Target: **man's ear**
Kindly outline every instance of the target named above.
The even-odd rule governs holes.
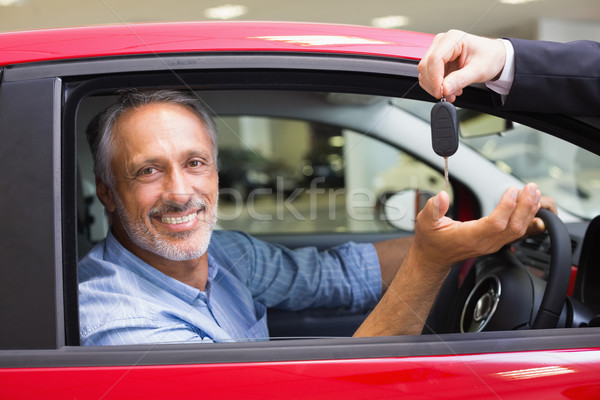
[[[104,206],[106,210],[109,214],[114,212],[116,208],[113,195],[113,191],[100,179],[96,177],[96,192],[99,199]]]

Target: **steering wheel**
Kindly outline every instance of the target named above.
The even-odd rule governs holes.
[[[548,210],[540,209],[536,216],[544,221],[550,240],[550,266],[546,283],[528,272],[507,246],[495,254],[478,258],[472,267],[460,290],[457,298],[462,307],[455,308],[451,331],[478,332],[484,330],[541,329],[557,327],[565,302],[569,285],[571,261],[571,246],[569,234],[565,226],[557,216]]]

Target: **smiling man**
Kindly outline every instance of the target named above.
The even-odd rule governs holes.
[[[381,293],[381,276],[374,246],[349,244],[322,254],[313,249],[294,251],[264,243],[239,232],[213,232],[217,214],[218,184],[216,133],[213,122],[194,97],[173,91],[129,91],[123,94],[121,101],[103,113],[96,128],[88,132],[93,155],[98,195],[109,216],[112,228],[107,236],[79,264],[80,326],[82,344],[87,345],[255,340],[267,339],[266,308],[272,306],[293,309],[346,305],[359,310],[374,305]]]
[[[193,96],[173,91],[127,91],[120,102],[103,113],[96,128],[89,131],[96,177],[97,193],[109,216],[111,229],[106,238],[92,249],[79,263],[80,332],[82,345],[191,342],[214,342],[269,339],[265,315],[267,307],[295,310],[314,307],[346,307],[356,310],[375,308],[358,330],[356,336],[415,334],[420,332],[435,297],[451,266],[461,260],[495,251],[505,244],[523,236],[528,227],[539,230],[534,217],[540,206],[540,192],[534,184],[527,185],[524,190],[508,189],[491,215],[476,221],[459,223],[444,216],[449,206],[448,194],[442,192],[429,201],[417,219],[415,237],[396,239],[373,244],[348,243],[323,252],[310,248],[292,250],[263,242],[239,232],[213,231],[217,216],[218,182],[216,136],[215,127],[207,113]]]
[[[115,123],[111,146],[120,150],[113,153],[111,164],[114,178],[112,187],[99,180],[97,187],[98,196],[109,213],[115,213],[117,217],[113,219],[112,230],[116,239],[138,257],[167,275],[181,279],[186,283],[204,290],[206,272],[198,275],[187,273],[196,270],[207,271],[207,251],[212,231],[217,218],[218,180],[212,135],[206,133],[205,125],[190,108],[170,103],[154,103],[123,113]],[[190,282],[185,276],[194,276]]]

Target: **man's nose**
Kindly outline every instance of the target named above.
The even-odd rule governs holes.
[[[168,176],[163,193],[163,200],[166,203],[175,203],[181,205],[185,205],[193,194],[192,186],[182,171],[173,171]]]

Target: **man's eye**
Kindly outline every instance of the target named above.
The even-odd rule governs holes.
[[[146,176],[151,175],[155,173],[155,169],[151,167],[147,167],[149,168],[145,168],[139,171],[138,176]]]
[[[189,166],[193,168],[196,168],[202,166],[202,162],[198,160],[193,160],[189,162]]]

